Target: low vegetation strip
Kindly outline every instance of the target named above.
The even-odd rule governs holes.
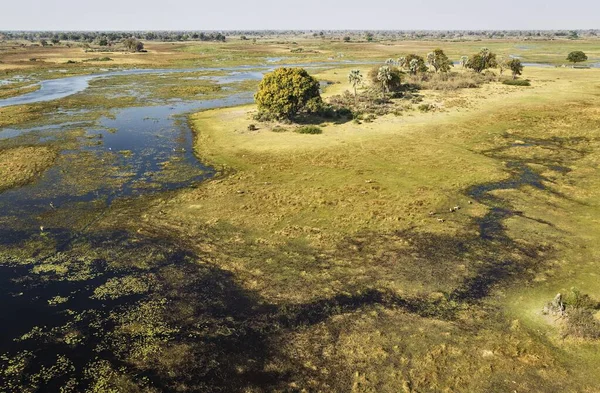
[[[52,165],[57,155],[53,149],[46,147],[18,147],[0,151],[0,191],[16,186],[26,184],[34,179]]]

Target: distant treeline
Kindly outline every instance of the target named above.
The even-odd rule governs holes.
[[[100,42],[119,42],[126,39],[132,38],[149,41],[187,41],[191,40],[208,41],[226,41],[226,36],[219,32],[184,32],[162,31],[136,32],[102,32],[104,31],[92,32],[65,31],[63,32],[55,31],[51,32],[41,31],[37,32],[29,31],[0,32],[0,39],[9,40],[25,40],[33,42],[44,40],[53,43],[58,43],[61,41],[67,41],[87,43]]]
[[[448,30],[444,31],[414,30],[385,30],[381,31],[373,30],[368,31],[350,30],[236,30],[218,32],[210,31],[76,31],[0,31],[0,39],[9,40],[45,41],[55,43],[62,41],[67,41],[87,43],[100,42],[118,42],[130,38],[148,41],[163,41],[167,42],[196,40],[201,41],[212,41],[223,42],[229,37],[246,39],[251,38],[264,38],[273,36],[310,37],[351,40],[396,40],[419,39],[444,39],[448,40],[469,39],[548,39],[565,38],[572,39],[600,37],[600,30],[594,30]]]

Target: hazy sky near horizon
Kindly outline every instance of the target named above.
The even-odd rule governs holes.
[[[487,30],[500,29],[600,29],[600,0],[508,0],[500,1],[478,0],[430,0],[424,1],[380,0],[376,1],[354,0],[335,1],[331,0],[209,0],[107,0],[99,1],[77,0],[1,0],[0,15],[0,30],[212,30],[315,29],[404,30],[421,29],[436,30],[459,29]]]

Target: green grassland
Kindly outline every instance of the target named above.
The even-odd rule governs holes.
[[[190,116],[196,156],[219,171],[215,178],[189,188],[115,201],[108,210],[100,203],[50,211],[43,218],[49,223],[72,222],[58,237],[35,233],[26,243],[5,244],[0,251],[3,313],[27,303],[31,315],[15,320],[9,330],[14,344],[0,359],[3,391],[122,392],[598,392],[600,340],[566,334],[567,318],[542,314],[542,308],[558,293],[569,295],[574,287],[600,301],[600,204],[600,70],[525,67],[524,75],[532,87],[508,86],[496,81],[477,88],[448,91],[420,91],[420,102],[395,101],[404,109],[363,122],[318,120],[323,133],[273,132],[297,126],[254,121],[255,105],[204,111]],[[290,57],[282,62],[337,59],[380,60],[412,52],[423,54],[440,45],[453,58],[487,47],[498,53],[523,56],[524,60],[560,64],[570,49],[583,49],[592,58],[600,56],[599,41],[380,42],[346,43],[309,39],[292,44],[262,41],[148,46],[152,56],[173,56],[170,66],[197,64],[256,64],[268,57]],[[0,124],[20,125],[46,121],[43,115],[57,108],[92,109],[84,118],[90,122],[113,108],[140,104],[137,97],[106,98],[110,80],[97,80],[89,91],[51,103],[0,109]],[[123,82],[136,86],[136,95],[148,94],[160,99],[223,94],[210,83],[179,79],[181,87],[173,91],[179,75],[163,77],[123,77]],[[371,66],[337,65],[314,72],[318,79],[332,82],[323,93],[325,100],[350,88],[347,81],[348,70],[359,67],[365,75]],[[52,153],[57,146],[34,140],[32,136],[3,143],[0,158],[10,161],[33,145]],[[74,171],[88,173],[90,181],[100,178],[96,161],[82,157],[74,161]],[[424,112],[417,107],[430,103],[435,110]],[[291,53],[299,45],[306,51]]]

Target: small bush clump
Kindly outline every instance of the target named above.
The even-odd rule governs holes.
[[[553,301],[547,304],[543,312],[544,314],[557,315],[565,318],[565,322],[563,328],[564,335],[583,339],[600,339],[600,320],[596,318],[594,314],[600,310],[600,303],[586,294],[581,293],[577,288],[572,288],[569,294],[565,298],[561,294],[557,294]]]
[[[254,131],[258,130],[258,129],[255,124],[250,124],[250,126],[249,124],[247,128],[248,130],[249,131]]]
[[[436,107],[432,104],[425,103],[427,104],[422,104],[418,106],[418,109],[422,112],[429,112],[434,110],[435,108]]]
[[[408,76],[407,83],[417,89],[449,91],[465,88],[476,88],[486,83],[492,82],[497,80],[496,75],[491,72],[478,73],[474,72],[448,72],[446,73],[421,73]]]
[[[565,335],[587,339],[600,339],[600,321],[595,318],[592,311],[590,309],[582,308],[574,308],[568,311],[566,322],[565,331],[564,330]]]
[[[531,84],[529,80],[517,79],[507,79],[502,82],[503,84],[513,86],[531,86]]]
[[[113,59],[109,57],[95,57],[97,58],[86,59],[82,61],[86,62],[90,62],[95,61],[95,62],[108,61],[113,61]]]
[[[288,131],[287,130],[287,129],[283,127],[278,125],[279,126],[275,126],[270,130],[273,132],[279,133]]]
[[[308,125],[310,126],[305,126],[299,127],[295,129],[295,132],[302,134],[322,134],[322,130],[320,127],[316,126]]]

